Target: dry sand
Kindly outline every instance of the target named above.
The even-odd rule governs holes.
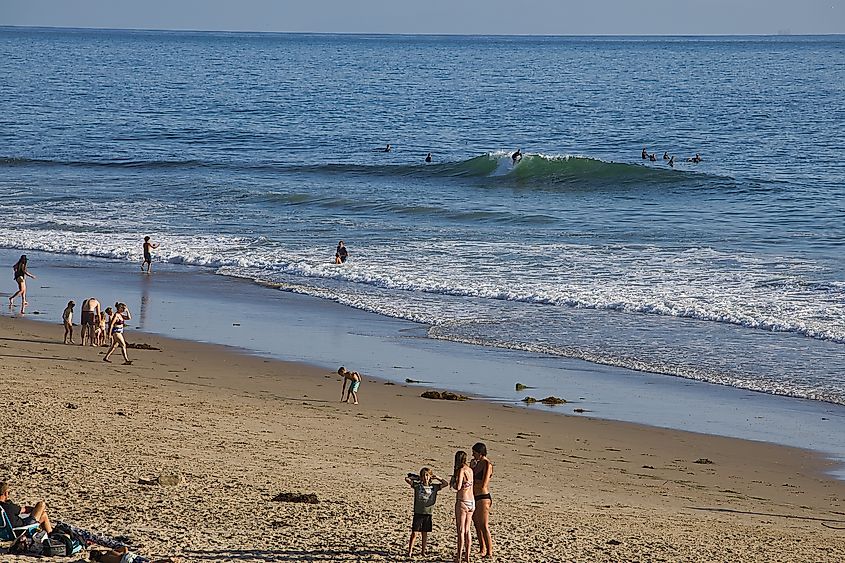
[[[246,356],[225,348],[128,332],[126,339],[159,347],[161,351],[129,350],[135,365],[104,364],[101,349],[62,345],[62,326],[5,317],[0,318],[0,373],[5,406],[0,413],[6,452],[0,465],[0,479],[13,482],[17,502],[46,499],[52,517],[114,535],[130,536],[144,556],[176,556],[185,561],[404,561],[412,510],[412,494],[402,478],[425,464],[448,476],[455,451],[484,440],[495,465],[491,522],[497,561],[845,561],[845,483],[824,476],[829,466],[814,453],[765,444],[536,411],[475,401],[447,402],[420,398],[423,389],[387,384],[365,376],[358,406],[340,403],[340,378],[313,367]],[[435,509],[431,561],[448,561],[454,556],[453,495],[444,491]],[[271,501],[280,492],[317,493],[319,504],[296,504]],[[182,482],[172,487],[147,483],[162,475],[179,475]]]

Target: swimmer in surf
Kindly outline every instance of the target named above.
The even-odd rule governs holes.
[[[674,167],[675,158],[673,155],[668,161],[668,165],[671,167]]]
[[[641,155],[642,159],[644,160],[648,159],[648,153],[646,147],[643,147]]]
[[[512,154],[511,158],[514,165],[519,162],[522,158],[522,156],[521,149],[517,149],[517,151]]]
[[[383,148],[383,152],[391,152],[392,148],[390,144],[388,143],[384,149]]]
[[[430,152],[429,152],[425,158],[425,162],[427,163],[431,163],[432,161],[432,156]]]
[[[340,264],[345,263],[348,258],[348,253],[347,249],[344,244],[344,241],[340,240],[338,244],[336,251],[335,260],[335,264]]]
[[[663,156],[663,160],[669,160],[670,158],[668,151],[665,151]]]
[[[657,160],[656,156],[654,153],[650,153],[648,159],[649,157],[649,161],[654,162],[658,161]]]

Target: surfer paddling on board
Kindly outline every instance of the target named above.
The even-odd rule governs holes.
[[[386,152],[391,152],[392,148],[390,144],[388,143],[384,149],[382,149],[382,152],[388,153]]]
[[[427,163],[431,163],[432,161],[432,154],[429,152],[425,158],[425,162]]]
[[[514,165],[518,163],[522,158],[522,156],[521,149],[517,149],[517,151],[512,154],[511,158]]]

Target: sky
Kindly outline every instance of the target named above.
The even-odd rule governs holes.
[[[553,35],[695,35],[748,34],[845,34],[845,0],[482,0],[60,0],[0,0],[0,26],[92,27],[97,28],[353,33]]]

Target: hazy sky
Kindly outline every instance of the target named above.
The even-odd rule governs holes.
[[[16,0],[0,0],[0,25],[156,29],[235,30],[309,32],[488,34],[775,34],[779,33],[816,34],[845,33],[845,0],[436,0],[420,1],[398,0]]]

